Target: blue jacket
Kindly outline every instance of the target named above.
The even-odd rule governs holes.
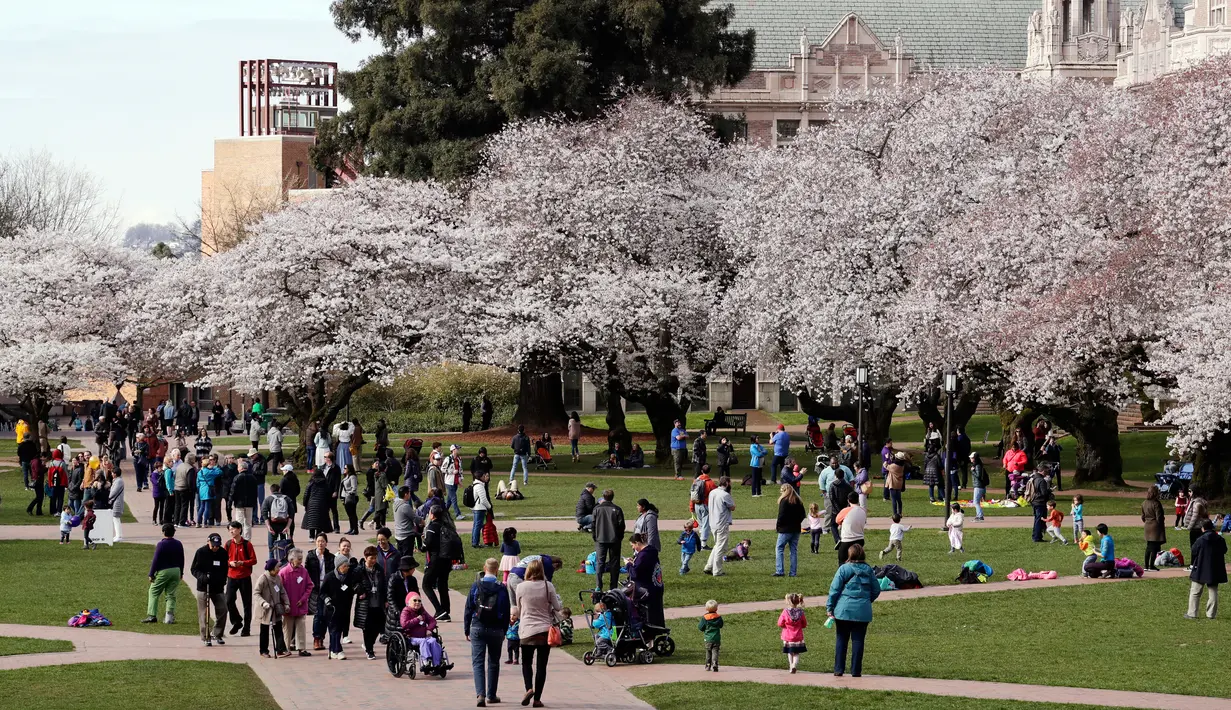
[[[680,428],[673,428],[671,435],[671,449],[687,449],[689,444],[688,445],[687,433],[686,429]],[[684,439],[679,439],[680,435],[684,435]]]
[[[750,455],[750,467],[755,468],[763,467],[763,461],[766,455],[766,451],[763,446],[758,443],[751,444],[749,449]]]
[[[594,616],[591,629],[598,637],[609,641],[613,640],[613,614],[609,610]]]
[[[693,531],[681,532],[679,542],[683,553],[694,554],[700,549],[700,538],[694,529]]]
[[[868,622],[872,621],[872,602],[879,596],[880,586],[871,567],[862,562],[848,563],[839,566],[832,581],[827,602],[827,610],[834,618],[845,621]]]
[[[484,625],[488,630],[497,630],[503,634],[507,632],[510,620],[511,604],[507,587],[492,577],[485,577],[473,584],[467,597],[464,614],[464,632],[466,636],[470,635],[472,623],[480,624],[484,623],[479,619],[480,609],[480,591],[488,593],[495,591],[496,595],[496,603],[495,608],[496,618],[493,624]]]
[[[212,500],[216,497],[213,491],[213,486],[215,482],[221,475],[221,469],[217,467],[205,467],[200,470],[197,476],[198,495],[201,500]]]
[[[774,456],[788,456],[790,447],[790,435],[784,430],[775,433],[773,438]]]

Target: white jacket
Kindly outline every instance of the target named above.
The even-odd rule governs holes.
[[[488,497],[486,486],[482,481],[477,480],[472,483],[472,487],[474,491],[475,503],[472,509],[476,511],[481,510],[491,510],[491,503]]]
[[[451,455],[445,457],[442,464],[441,469],[444,476],[444,484],[451,486],[459,485],[458,484],[463,474],[462,462],[460,456],[455,457]]]

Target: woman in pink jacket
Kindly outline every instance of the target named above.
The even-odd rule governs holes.
[[[314,587],[311,577],[303,563],[304,555],[302,550],[295,548],[288,554],[288,563],[278,572],[289,600],[289,608],[283,619],[283,627],[287,648],[293,652],[297,650],[299,656],[312,656],[307,649],[309,642],[306,619],[310,608],[309,600]],[[297,640],[304,645],[297,647]]]
[[[411,591],[406,598],[406,605],[401,612],[400,623],[402,631],[410,642],[419,649],[420,656],[430,668],[429,673],[433,672],[441,666],[442,658],[442,648],[431,632],[437,628],[437,620],[424,608],[419,594]],[[444,670],[450,669],[451,665]]]

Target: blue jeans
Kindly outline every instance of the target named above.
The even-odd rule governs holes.
[[[470,634],[472,670],[476,695],[491,698],[497,697],[501,656],[505,632],[497,628],[489,629],[476,622],[472,622]]]
[[[902,491],[897,490],[895,489],[887,488],[891,505],[892,514],[902,515],[903,511],[902,496]]]
[[[520,462],[523,472],[523,484],[528,483],[528,478],[527,457],[525,456],[514,454],[512,464],[510,471],[509,480],[511,483],[515,478],[515,473],[518,463]]]
[[[579,456],[579,442],[575,439],[570,440],[571,454],[573,456]]]
[[[307,467],[311,469],[315,468],[315,458],[316,446],[308,444],[305,448]]]
[[[798,555],[797,550],[801,532],[794,532],[792,533],[778,533],[775,558],[775,574],[782,575],[784,572],[784,548],[789,545],[790,549],[790,576],[796,576],[797,570]]]
[[[976,518],[983,518],[984,516],[981,503],[985,495],[985,489],[976,487],[973,491],[973,499],[976,511]]]
[[[929,483],[928,488],[929,501],[933,502],[938,499],[943,500],[945,495],[944,484],[940,483],[935,484]]]
[[[585,515],[577,519],[578,525],[582,527],[587,528],[591,527],[593,522],[593,515]]]
[[[851,648],[851,673],[855,676],[861,676],[864,646],[867,630],[868,622],[859,622],[836,620],[836,629],[835,656],[834,673],[841,673],[845,672],[848,641]]]
[[[1047,516],[1045,505],[1032,505],[1034,520],[1032,534],[1032,540],[1035,542],[1042,542],[1045,528],[1044,518]]]
[[[211,520],[211,500],[200,500],[198,505],[197,518],[197,522],[203,526]]]
[[[21,467],[23,474],[24,488],[31,488],[31,466],[30,462],[22,462]]]
[[[689,564],[691,559],[695,553],[690,552],[686,552],[681,549],[681,561],[680,574],[686,574],[689,570]]]
[[[260,519],[260,513],[263,508],[263,504],[266,494],[266,484],[262,482],[257,484],[257,504],[255,510],[257,518],[255,522],[259,523],[264,521]]]
[[[472,537],[471,544],[472,548],[478,548],[482,540],[482,529],[484,525],[487,510],[478,509],[473,511]]]
[[[710,531],[708,507],[701,504],[697,504],[696,509],[694,513],[698,521],[698,532],[703,546],[707,544],[710,535]]]
[[[447,498],[444,506],[446,510],[452,510],[455,518],[461,519],[462,515],[457,500],[457,486],[446,484]]]

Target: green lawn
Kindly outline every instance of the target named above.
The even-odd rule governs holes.
[[[810,707],[839,708],[846,710],[881,710],[886,707],[901,710],[986,710],[989,701],[982,699],[929,695],[918,693],[839,689],[820,687],[776,685],[765,683],[733,682],[684,682],[635,687],[629,690],[636,696],[659,710],[694,710],[698,708],[756,708],[760,710],[797,710]],[[1101,708],[1105,706],[1009,701],[997,700],[994,705],[1012,710],[1072,710]],[[713,678],[722,678],[721,672]]]
[[[1029,589],[946,598],[891,601],[878,600],[868,637],[863,671],[874,674],[1104,688],[1133,691],[1231,697],[1220,655],[1231,633],[1231,622],[1224,618],[1193,621],[1183,619],[1189,582],[1185,579],[1104,582],[1081,587]],[[775,668],[785,666],[774,612],[724,616],[722,657],[725,664]],[[834,632],[823,627],[824,610],[811,608],[806,639],[810,651],[801,657],[801,671],[832,672]],[[703,664],[704,646],[693,622],[674,621],[675,654],[661,662]],[[584,630],[578,628],[578,641],[569,650],[583,653],[588,644]]]
[[[771,600],[796,591],[808,596],[825,595],[838,565],[831,536],[822,537],[820,554],[810,553],[810,535],[800,536],[798,578],[772,578],[777,535],[772,530],[733,534],[733,541],[744,536],[752,541],[750,561],[724,564],[725,577],[715,578],[701,574],[708,552],[693,557],[690,575],[678,575],[680,557],[676,543],[679,530],[661,530],[664,547],[662,562],[665,586],[665,606],[674,607],[701,604],[712,597],[721,603]],[[1074,545],[1031,543],[1029,529],[968,529],[965,540],[966,554],[949,555],[947,537],[937,529],[914,529],[906,533],[902,566],[918,574],[925,586],[952,585],[964,561],[981,558],[995,569],[994,581],[1003,581],[1007,573],[1019,567],[1031,571],[1054,570],[1063,576],[1078,575],[1084,557]],[[546,553],[562,557],[565,569],[556,573],[553,580],[566,604],[576,604],[579,591],[593,589],[595,576],[576,573],[585,557],[593,551],[593,540],[585,533],[523,533],[518,536],[523,555]],[[1120,555],[1139,559],[1145,546],[1139,529],[1111,529]],[[888,543],[888,531],[869,531],[866,538],[872,564],[880,564],[878,554]],[[467,550],[467,560],[473,570],[489,555],[499,557],[495,550]],[[469,571],[452,574],[451,585],[460,591],[467,590],[475,575]],[[632,556],[631,547],[626,545],[623,555]],[[783,565],[789,567],[789,550]],[[888,556],[883,563],[896,562]]]
[[[153,548],[147,545],[121,543],[112,548],[100,544],[96,550],[89,551],[81,549],[80,536],[75,536],[74,544],[60,545],[53,541],[0,541],[0,590],[0,622],[56,626],[64,626],[69,618],[85,609],[99,608],[117,629],[150,633],[193,635],[197,633],[195,602],[191,588],[185,582],[180,585],[177,600],[177,624],[140,624],[146,613],[148,574]],[[190,560],[192,551],[186,549],[186,557]]]
[[[43,505],[43,517],[28,515],[26,511],[27,505],[33,500],[34,492],[25,489],[20,468],[14,467],[0,468],[0,497],[3,501],[0,505],[0,525],[59,525],[59,516],[50,516],[50,499],[45,495]],[[126,503],[123,522],[136,522],[135,518]],[[149,495],[144,492],[137,494],[133,484],[126,495]],[[73,537],[80,540],[80,531],[76,528]],[[131,483],[131,478],[125,483]]]
[[[691,476],[684,481],[662,480],[671,471],[655,470],[611,472],[571,466],[566,459],[554,473],[570,471],[578,476],[550,476],[531,474],[530,483],[523,487],[524,501],[496,501],[495,507],[498,521],[531,518],[573,518],[576,503],[585,481],[597,483],[599,492],[609,487],[616,491],[616,502],[622,506],[630,520],[635,517],[635,502],[643,497],[658,506],[663,519],[683,519],[689,516],[688,505]],[[751,487],[741,486],[737,480],[732,488],[736,504],[735,517],[740,518],[776,518],[778,487],[766,484],[762,498],[751,498]],[[1087,515],[1133,514],[1140,512],[1140,500],[1135,498],[1087,497],[1086,502]],[[942,507],[928,504],[926,489],[908,488],[904,496],[904,510],[907,515],[942,517]],[[882,499],[879,481],[875,481],[869,501],[869,514],[874,517],[888,517],[891,512],[890,504]],[[810,473],[801,489],[805,504],[822,503],[816,476]],[[986,516],[1029,515],[1028,509],[985,507]],[[495,458],[496,467],[491,486],[494,491],[500,477],[506,479],[510,459]],[[1067,513],[1069,500],[1061,495],[1061,510]],[[958,498],[970,498],[967,489]]]
[[[191,707],[208,707],[212,710],[277,710],[281,708],[252,669],[243,664],[202,661],[160,660],[114,661],[0,671],[0,696],[5,698],[5,706],[27,710],[61,710],[68,707],[95,708],[124,707],[145,710],[180,710]]]
[[[628,431],[634,433],[652,433],[652,428],[647,415],[642,412],[626,412],[625,419],[625,425]],[[703,429],[705,420],[713,417],[713,412],[708,411],[704,412],[690,411],[687,415],[686,427],[690,432],[694,433]],[[603,430],[607,430],[606,412],[580,416],[584,426]]]
[[[81,432],[70,432],[64,429],[60,429],[62,430],[50,433],[50,441],[53,448],[58,444],[61,436],[68,436],[68,442],[74,451],[79,451],[83,446],[82,439],[73,437],[81,437]],[[15,438],[5,438],[0,440],[0,458],[7,458],[16,460],[17,454],[17,443]],[[93,443],[92,431],[90,437],[91,447]]]
[[[0,636],[0,656],[55,652],[69,652],[73,650],[74,646],[70,641],[42,639],[37,638]]]

